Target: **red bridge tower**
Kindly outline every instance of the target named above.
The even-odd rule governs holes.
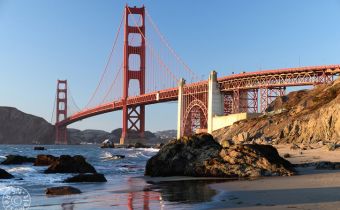
[[[66,119],[67,117],[67,80],[58,80],[57,86],[56,111],[56,122],[55,126],[56,132],[56,144],[67,144],[67,130],[66,126],[59,126],[59,122]]]
[[[124,60],[123,95],[123,120],[122,135],[120,141],[121,144],[127,143],[133,139],[144,139],[145,123],[145,105],[127,107],[127,99],[129,96],[129,84],[130,80],[137,80],[139,83],[139,91],[140,95],[145,94],[145,35],[145,8],[144,6],[140,8],[125,6],[125,16],[124,39]],[[139,57],[139,68],[135,69],[131,69],[130,60],[129,62],[130,56]],[[131,45],[129,35],[136,36],[140,36],[141,42],[139,46]],[[141,24],[137,25],[137,20]],[[133,23],[133,25],[129,25],[129,23]],[[134,18],[138,16],[141,18]],[[137,136],[134,134],[138,134]]]

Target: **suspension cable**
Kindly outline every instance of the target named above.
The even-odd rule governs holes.
[[[152,48],[150,44],[149,43],[148,38],[147,40],[144,34],[138,26],[138,25],[134,17],[132,15],[132,18],[134,22],[137,27],[137,28],[141,35],[144,39],[147,44],[150,48],[150,49]],[[168,71],[170,71],[170,74],[173,76],[176,81],[178,81],[178,80],[171,71],[172,70],[170,70],[167,68],[165,69]],[[129,12],[129,14],[132,14],[128,6],[127,8]],[[163,65],[166,66],[161,60],[160,60]],[[145,24],[144,22],[143,24]]]
[[[112,89],[115,84],[120,72],[121,72],[123,64],[123,62],[122,62],[120,67],[113,81],[110,86],[110,87],[107,91],[101,103],[105,103],[104,102],[107,98]]]
[[[162,41],[169,50],[175,57],[184,67],[193,77],[197,79],[198,77],[195,73],[195,72],[191,70],[187,64],[182,60],[169,44],[166,40],[164,36],[160,31],[157,26],[152,19],[148,12],[146,10],[146,15],[151,24],[160,37]]]
[[[70,96],[71,101],[77,110],[75,111],[80,111],[81,110],[75,101],[71,93],[71,90],[69,86],[68,87],[68,96]]]
[[[52,114],[50,122],[52,125],[53,121],[53,117],[55,112],[56,106],[57,95],[57,91],[56,90],[54,101]]]
[[[104,72],[102,74],[99,82],[96,88],[85,107],[86,108],[88,107],[94,98],[99,89],[100,86],[104,78],[104,76],[108,70],[108,67],[111,61],[115,48],[121,29],[121,25],[122,26],[125,15],[124,11],[123,13],[118,30],[117,30],[115,38],[111,51],[109,55],[109,58],[105,66]]]

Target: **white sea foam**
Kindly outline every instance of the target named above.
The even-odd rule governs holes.
[[[13,173],[21,173],[26,172],[24,173],[31,172],[37,172],[37,170],[31,167],[16,167],[14,168],[8,169],[8,172]]]
[[[114,155],[109,152],[104,152],[104,154],[99,158],[104,159],[108,159],[114,157],[112,156]]]
[[[149,152],[158,152],[159,150],[160,149],[152,148],[140,148],[136,150],[139,150]]]

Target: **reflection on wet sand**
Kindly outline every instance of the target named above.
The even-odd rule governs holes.
[[[162,200],[171,202],[188,203],[194,203],[207,202],[211,201],[213,197],[218,193],[207,185],[211,184],[221,182],[221,180],[187,180],[183,181],[179,181],[161,182],[157,184],[152,185],[151,188],[154,191],[160,191]]]
[[[136,182],[130,180],[129,182],[131,189],[135,189],[136,191],[130,192],[128,194],[127,202],[127,206],[129,210],[140,209],[146,210],[155,209],[163,209],[167,204],[170,205],[174,203],[192,204],[212,201],[212,198],[218,193],[212,189],[207,185],[221,182],[225,182],[225,180],[193,180],[171,181],[166,181],[157,183],[153,183],[149,182],[149,186],[143,187],[143,190],[136,190],[139,186],[134,185]]]
[[[72,203],[64,203],[61,205],[62,209],[63,210],[73,210],[74,208],[74,204]]]

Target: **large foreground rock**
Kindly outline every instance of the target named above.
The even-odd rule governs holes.
[[[0,168],[0,179],[10,179],[15,177],[6,171]]]
[[[96,171],[94,167],[88,163],[86,161],[84,157],[80,155],[77,155],[72,157],[68,155],[61,155],[58,159],[51,164],[48,169],[45,170],[45,173],[96,173]]]
[[[46,190],[46,194],[49,195],[66,195],[75,194],[79,194],[82,192],[78,189],[73,187],[67,186],[62,186],[60,187],[55,187],[47,188]]]
[[[276,175],[286,176],[294,174],[293,166],[287,161],[280,157],[276,149],[269,145],[238,145],[227,148],[223,148],[215,141],[211,135],[207,134],[200,134],[189,137],[185,137],[179,140],[174,140],[163,146],[161,150],[147,162],[145,175],[154,176],[201,176],[224,177],[252,177]]]
[[[6,161],[5,159],[1,164],[6,165],[16,164],[31,163],[35,162],[35,158],[29,157],[18,155],[7,155],[6,157]]]
[[[80,174],[73,177],[68,178],[63,182],[108,182],[103,174],[95,173],[93,174]]]

